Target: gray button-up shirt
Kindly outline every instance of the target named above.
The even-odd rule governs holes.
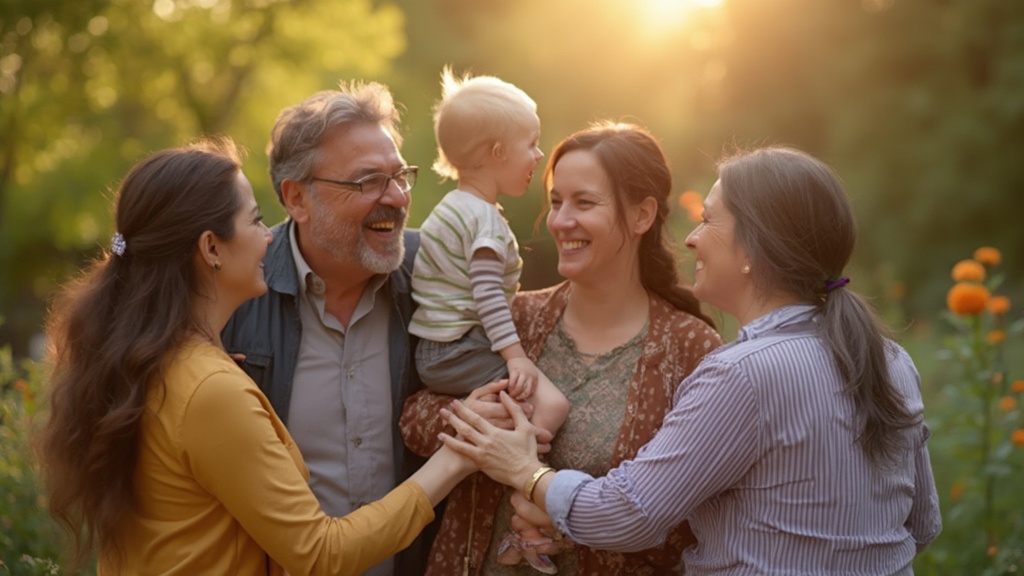
[[[388,355],[388,318],[392,304],[384,286],[387,276],[375,276],[369,283],[358,303],[347,328],[325,309],[325,282],[311,270],[299,251],[292,226],[292,249],[299,281],[298,308],[303,331],[294,377],[288,421],[289,431],[302,453],[310,472],[310,485],[327,515],[339,517],[385,496],[396,483],[392,446],[392,404]],[[391,560],[377,566],[365,574],[392,574]]]

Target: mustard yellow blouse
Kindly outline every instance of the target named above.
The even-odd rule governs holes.
[[[162,386],[153,386],[140,430],[139,457],[135,477],[137,509],[124,528],[126,554],[120,574],[283,574],[358,574],[408,545],[435,516],[427,496],[417,484],[406,481],[381,500],[341,518],[326,517],[307,484],[308,471],[293,440],[261,391],[221,349],[206,343],[190,343],[172,355]],[[99,574],[118,573],[110,556],[100,558]]]

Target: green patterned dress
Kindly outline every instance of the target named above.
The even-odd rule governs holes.
[[[604,354],[592,355],[579,352],[559,321],[538,360],[537,366],[565,395],[571,407],[568,417],[558,433],[547,460],[555,469],[570,469],[583,471],[598,478],[609,471],[627,403],[629,385],[637,366],[647,329],[647,324],[629,341]],[[508,488],[495,516],[495,527],[482,573],[491,576],[535,576],[539,574],[524,562],[517,566],[498,564],[496,555],[500,542],[508,532],[509,521],[513,511],[508,498],[513,491]],[[572,576],[576,573],[577,554],[568,551],[551,557],[562,576]]]

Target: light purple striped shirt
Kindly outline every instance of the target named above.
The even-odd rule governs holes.
[[[924,423],[904,431],[911,448],[896,464],[883,471],[871,464],[857,443],[853,401],[842,393],[842,383],[830,354],[816,335],[813,307],[804,305],[780,308],[743,327],[736,341],[710,353],[679,389],[661,430],[636,456],[598,480],[577,471],[557,472],[544,499],[555,525],[571,539],[595,548],[626,552],[658,546],[676,524],[688,519],[700,543],[684,552],[688,575],[824,575],[877,576],[883,574],[910,574],[917,546],[931,542],[941,530],[941,520],[927,446],[929,432]],[[892,342],[889,363],[891,375],[913,415],[923,413],[919,376],[907,352]]]

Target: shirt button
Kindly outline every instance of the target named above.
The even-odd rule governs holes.
[[[319,295],[319,294],[323,294],[325,290],[325,286],[323,280],[319,278],[313,278],[313,288],[315,293]]]
[[[353,442],[355,446],[359,447],[360,445],[361,447],[362,439],[358,437],[357,437]]]
[[[355,374],[355,369],[353,368],[349,368],[347,374],[349,378],[354,378]]]

